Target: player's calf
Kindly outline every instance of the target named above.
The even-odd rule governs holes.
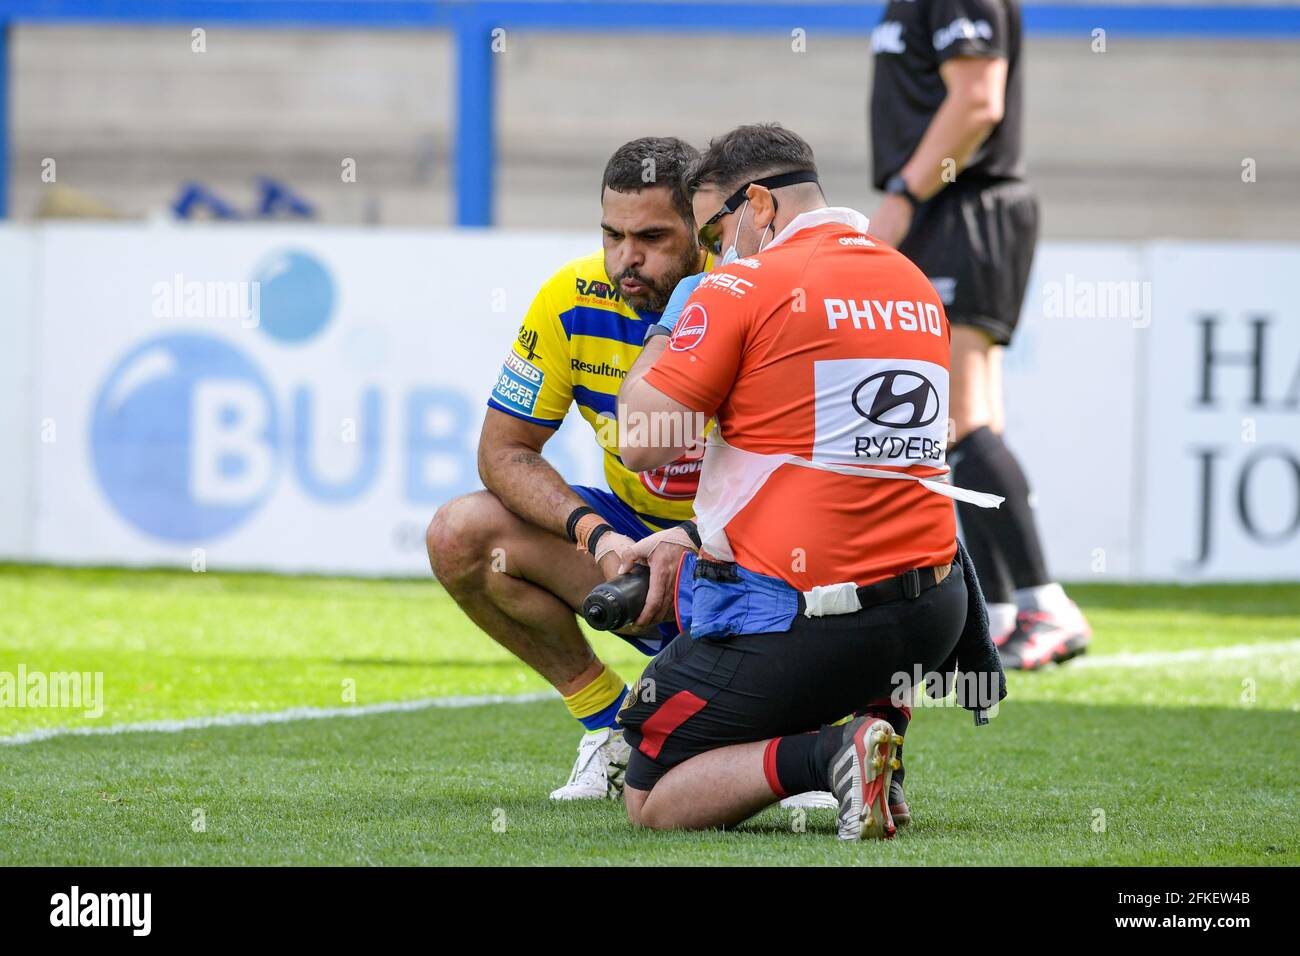
[[[588,556],[577,553],[570,542],[517,518],[491,492],[483,491],[455,498],[437,511],[426,534],[431,569],[457,603],[483,631],[542,676],[562,695],[567,709],[585,730],[569,780],[551,795],[555,799],[601,799],[619,796],[627,749],[613,719],[626,692],[624,680],[598,660],[575,622],[573,606],[602,576]]]

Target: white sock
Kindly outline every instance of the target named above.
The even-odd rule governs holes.
[[[991,636],[996,638],[1010,633],[1015,625],[1018,608],[1016,604],[1006,603],[989,603],[987,607]]]
[[[1066,618],[1073,616],[1074,612],[1069,599],[1061,586],[1057,582],[1041,586],[1016,590],[1014,594],[1016,602],[1021,610],[1040,612],[1057,617]]]

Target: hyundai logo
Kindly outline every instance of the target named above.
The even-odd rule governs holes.
[[[876,374],[864,380],[853,390],[852,403],[857,413],[874,424],[887,427],[907,429],[925,427],[937,419],[940,409],[939,395],[935,387],[928,379],[916,372],[901,370],[888,370]]]

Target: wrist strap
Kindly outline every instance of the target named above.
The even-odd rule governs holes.
[[[566,522],[566,535],[571,542],[577,543],[575,531],[576,524],[582,517],[588,514],[595,514],[594,510],[587,506],[580,506],[571,512]]]
[[[594,556],[596,553],[598,541],[606,533],[615,530],[607,523],[598,526],[590,532],[587,538],[585,549]]]
[[[687,520],[680,523],[679,527],[687,534],[697,551],[702,547],[702,541],[696,523],[691,520]]]

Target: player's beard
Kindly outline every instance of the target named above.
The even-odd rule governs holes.
[[[610,278],[618,292],[632,308],[639,312],[662,312],[678,283],[687,276],[693,274],[698,270],[699,247],[692,245],[688,246],[668,274],[658,280],[654,280],[634,268],[628,269]],[[632,280],[640,283],[648,290],[641,295],[631,296],[622,293],[621,288],[623,280]]]

